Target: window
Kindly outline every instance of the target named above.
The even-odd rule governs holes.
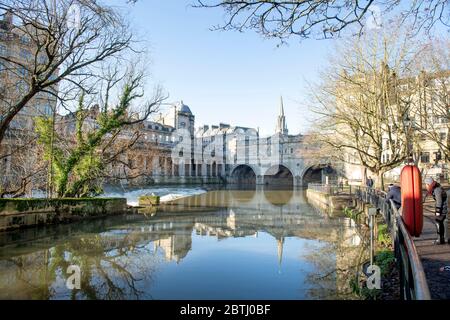
[[[45,105],[44,108],[44,114],[49,116],[52,115],[52,109],[50,105]]]
[[[442,155],[440,151],[436,152],[434,152],[434,158],[436,162],[442,160]]]
[[[24,34],[21,38],[21,43],[24,44],[28,44],[30,43],[30,39],[26,36]]]
[[[7,56],[7,47],[4,45],[0,45],[0,56]]]
[[[448,122],[446,117],[444,116],[435,116],[434,119],[434,123],[439,124],[444,124]]]
[[[440,135],[440,139],[441,141],[445,141],[447,136],[445,132],[441,132]]]
[[[20,67],[19,70],[19,75],[22,77],[27,77],[29,73],[27,69],[24,67]]]
[[[430,161],[430,153],[428,152],[422,152],[420,158],[421,162],[424,163],[429,163]]]
[[[40,56],[39,56],[38,60],[39,64],[46,64],[48,60],[46,56],[42,55]]]
[[[180,124],[180,128],[185,128],[186,127],[186,123],[185,122],[181,122]]]
[[[31,53],[30,51],[25,49],[21,49],[20,52],[20,56],[22,59],[29,60],[31,57]]]
[[[27,91],[28,91],[29,87],[27,83],[24,81],[23,80],[19,81],[16,85],[16,89],[19,93],[23,93]]]

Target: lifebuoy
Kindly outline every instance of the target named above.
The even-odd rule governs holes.
[[[422,192],[422,182],[420,170],[417,166],[407,165],[402,169],[400,178],[401,188],[402,210],[402,218],[410,235],[417,237],[421,234],[423,226],[423,215]]]

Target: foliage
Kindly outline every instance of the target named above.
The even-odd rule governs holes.
[[[354,209],[348,208],[350,207],[345,207],[343,210],[345,216],[355,221],[358,221],[358,219],[360,216],[362,212],[357,211]]]
[[[112,203],[115,207],[121,205],[126,200],[119,198],[75,198],[53,199],[22,198],[17,198],[13,199],[9,198],[0,198],[0,213],[5,210],[8,211],[15,211],[22,212],[45,209],[51,207],[60,208],[66,206],[72,207],[72,212],[75,212],[77,207],[81,205],[85,207],[100,208],[104,208],[108,203]],[[86,211],[88,209],[81,209],[82,211]]]
[[[388,248],[392,246],[392,241],[388,228],[387,224],[382,224],[378,225],[378,231],[377,240],[378,244],[382,246],[383,247]]]
[[[18,94],[12,94],[16,85],[16,81],[6,81],[2,83],[5,87],[7,94],[0,97],[0,111],[4,116],[0,118],[0,142],[5,138],[5,134],[10,124],[29,103],[40,94],[49,94],[50,104],[65,104],[72,100],[74,95],[80,88],[89,91],[94,88],[100,77],[98,70],[105,65],[116,65],[120,61],[118,57],[137,50],[134,45],[136,42],[127,22],[120,11],[96,1],[70,0],[6,0],[0,2],[0,9],[2,13],[7,12],[14,23],[13,33],[27,38],[29,45],[32,49],[26,62],[18,55],[0,53],[0,61],[9,75],[16,77],[18,68],[25,68],[26,74],[20,79],[24,85]],[[74,6],[80,9],[78,27],[72,26],[67,21]]]
[[[373,28],[378,29],[384,21],[388,20],[390,14],[398,13],[403,21],[412,19],[414,29],[418,32],[423,29],[428,32],[437,24],[449,27],[449,2],[445,0],[412,1],[400,0],[370,1],[340,1],[318,0],[313,1],[299,0],[270,1],[264,0],[197,0],[194,6],[202,8],[222,8],[225,14],[225,21],[214,30],[233,30],[241,32],[248,29],[254,30],[265,37],[284,40],[291,37],[295,37],[299,39],[316,38],[321,39],[339,36],[343,30],[352,27],[354,33],[362,34],[368,32]],[[128,0],[133,4],[138,0]]]
[[[39,136],[38,142],[44,146],[45,159],[51,162],[53,175],[52,186],[58,197],[74,197],[95,196],[102,192],[100,179],[105,171],[105,161],[99,149],[107,136],[116,136],[123,129],[133,124],[138,120],[129,118],[128,113],[132,101],[142,96],[138,91],[142,75],[131,75],[126,81],[116,106],[112,108],[106,108],[99,112],[94,120],[97,126],[91,129],[85,121],[89,111],[84,102],[84,94],[80,95],[78,108],[74,115],[75,127],[75,141],[69,141],[68,145],[61,143],[62,139],[54,130],[53,118],[42,118],[37,121],[36,131]],[[161,101],[157,99],[147,107],[148,114],[153,111],[153,107]]]
[[[374,264],[381,268],[380,269],[382,278],[390,277],[392,272],[395,267],[395,256],[392,250],[392,242],[387,224],[383,223],[378,224],[377,242],[377,247],[378,249],[374,257]],[[367,284],[364,277],[360,277],[360,273],[358,273],[348,282],[353,293],[365,300],[376,300],[380,299],[383,293],[383,288],[379,289],[371,289],[367,288]],[[354,211],[346,207],[344,211],[347,217],[354,218]]]
[[[375,264],[380,267],[382,276],[384,276],[388,275],[391,271],[395,264],[395,258],[394,253],[390,250],[385,250],[387,249],[377,252],[376,256],[375,257]]]

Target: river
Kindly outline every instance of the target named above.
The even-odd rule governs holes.
[[[200,188],[181,189],[168,187],[163,190],[145,190],[162,196],[175,195],[177,199],[161,206],[158,210],[143,210],[137,215],[126,215],[62,225],[19,230],[0,234],[0,299],[350,299],[354,298],[348,285],[348,278],[361,241],[353,224],[346,218],[331,218],[309,205],[303,190],[215,190],[206,192]],[[72,279],[70,266],[76,266],[81,271],[80,290],[69,290],[67,280]],[[127,194],[131,203],[143,190],[136,190]]]

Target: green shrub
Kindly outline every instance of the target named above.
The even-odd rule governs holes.
[[[361,214],[361,212],[356,211],[353,209],[346,207],[343,210],[345,216],[349,218],[355,220],[353,221],[357,221],[359,217]]]
[[[387,248],[392,246],[392,241],[388,228],[386,224],[382,224],[378,225],[378,231],[377,238],[378,244],[382,246],[383,247]]]
[[[384,250],[379,252],[378,252],[375,257],[375,264],[380,267],[382,276],[385,276],[389,274],[393,267],[395,263],[395,257],[394,253],[390,250]]]

